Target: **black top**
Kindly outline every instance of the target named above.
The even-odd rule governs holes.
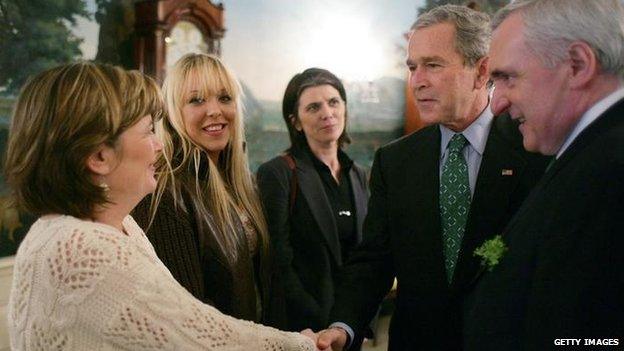
[[[319,175],[326,195],[330,203],[337,227],[343,261],[344,263],[348,258],[350,253],[356,244],[357,239],[356,234],[356,221],[353,195],[349,173],[352,166],[353,162],[342,150],[338,150],[338,158],[341,168],[338,183],[334,178],[329,167],[321,161],[308,149],[309,154],[315,169]]]
[[[170,271],[176,280],[198,299],[217,308],[220,312],[241,319],[260,322],[259,310],[268,296],[269,271],[262,270],[259,255],[252,256],[244,238],[240,242],[237,258],[234,263],[229,263],[221,251],[215,246],[213,230],[218,229],[212,221],[212,217],[203,216],[192,204],[191,198],[192,188],[188,186],[189,181],[184,181],[186,175],[181,175],[179,181],[183,184],[182,198],[177,207],[170,188],[163,193],[154,219],[149,228],[151,196],[144,198],[132,212],[132,216],[145,232],[159,258]],[[244,236],[242,225],[237,221],[235,225],[236,235]],[[203,159],[200,165],[200,171],[206,179],[207,168]],[[262,294],[261,301],[258,301],[257,290]]]
[[[319,172],[315,168],[310,154],[301,148],[293,148],[289,151],[295,161],[296,167],[294,172],[282,156],[278,156],[260,166],[257,172],[259,187],[269,229],[271,243],[273,275],[271,286],[270,302],[262,307],[269,317],[269,325],[292,331],[299,331],[308,327],[314,330],[326,328],[331,323],[328,319],[329,311],[334,302],[334,284],[343,263],[342,253],[337,224]],[[342,172],[344,178],[349,178],[355,206],[355,234],[357,241],[361,241],[362,228],[367,206],[367,175],[355,161],[348,172]],[[292,182],[296,182],[296,197],[291,205]]]

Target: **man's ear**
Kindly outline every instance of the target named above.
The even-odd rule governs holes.
[[[100,145],[93,153],[88,156],[86,163],[87,168],[92,172],[97,175],[102,176],[109,174],[112,170],[114,166],[115,156],[115,152],[112,147],[105,145]]]
[[[489,75],[488,71],[489,65],[489,56],[484,56],[478,60],[475,64],[475,69],[476,73],[474,87],[476,90],[483,88],[487,83],[489,79]]]
[[[302,131],[302,128],[299,120],[292,114],[290,114],[289,117],[290,122],[293,127],[298,131]]]
[[[598,70],[599,70],[597,58],[593,50],[587,43],[580,41],[576,41],[571,43],[568,49],[568,53],[570,62],[571,73],[570,80],[570,86],[573,88],[581,88],[585,86],[595,78],[599,74]]]

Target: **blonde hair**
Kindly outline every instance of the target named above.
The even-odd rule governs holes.
[[[87,158],[102,144],[115,146],[119,136],[143,117],[151,114],[154,119],[158,119],[162,113],[163,104],[159,88],[153,80],[136,71],[129,72],[115,66],[83,62],[77,62],[56,67],[38,74],[25,84],[17,100],[10,127],[5,166],[7,182],[13,191],[13,197],[20,208],[37,216],[52,213],[68,214],[78,218],[87,218],[92,216],[96,206],[108,203],[105,190],[93,181],[86,165]]]
[[[164,82],[163,88],[168,114],[162,121],[158,132],[164,144],[157,189],[151,204],[152,220],[155,215],[159,202],[166,189],[171,189],[176,206],[181,206],[185,211],[190,212],[183,206],[182,187],[187,186],[190,191],[190,199],[195,210],[204,218],[213,218],[217,228],[210,228],[216,242],[224,255],[231,263],[237,254],[241,238],[235,234],[237,225],[233,214],[242,211],[249,218],[257,233],[265,256],[268,245],[267,227],[249,166],[245,150],[244,129],[242,107],[242,89],[232,74],[216,56],[203,54],[187,54],[175,63]],[[236,104],[236,117],[231,125],[232,130],[228,144],[220,154],[218,164],[214,163],[203,148],[193,141],[186,130],[183,119],[182,108],[186,102],[185,97],[189,80],[196,80],[200,89],[199,96],[219,95],[223,89]],[[204,179],[200,169],[201,163],[208,163],[208,180]]]

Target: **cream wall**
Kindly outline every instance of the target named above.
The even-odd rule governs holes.
[[[14,257],[5,257],[0,259],[0,351],[9,351],[9,343],[8,334],[6,326],[7,322],[7,306],[12,279]]]

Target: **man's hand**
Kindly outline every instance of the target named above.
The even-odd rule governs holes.
[[[342,351],[344,348],[348,340],[347,332],[343,329],[339,327],[333,327],[320,331],[317,335],[317,348],[323,350],[331,348],[331,350],[336,351]]]
[[[316,345],[316,349],[322,351],[332,351],[328,348],[323,349],[319,349],[317,343],[319,334],[315,333],[309,328],[306,329],[301,331],[300,334],[301,334],[311,339],[314,344]]]

